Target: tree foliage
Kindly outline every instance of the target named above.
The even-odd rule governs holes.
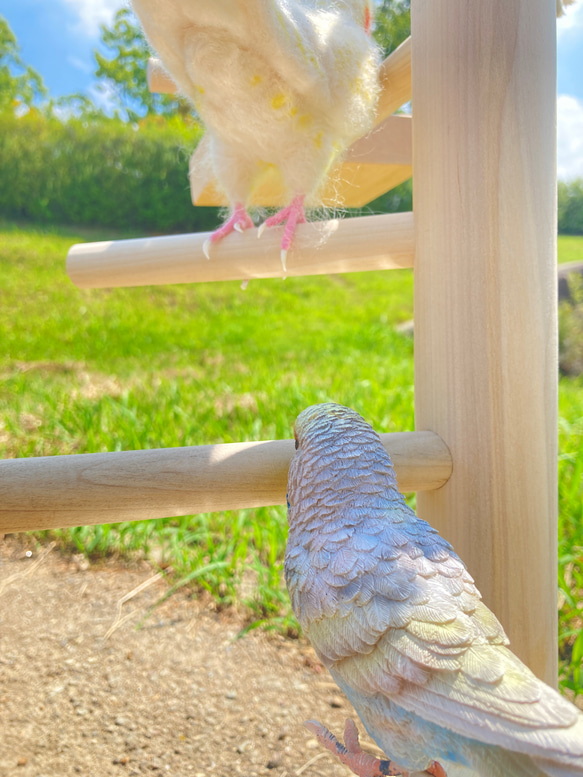
[[[20,50],[14,34],[5,18],[0,15],[0,112],[19,112],[25,109],[29,109],[40,99],[46,97],[47,91],[38,72],[23,62],[19,54]]]
[[[385,57],[400,45],[410,34],[410,0],[381,0],[375,14],[375,20],[374,37],[378,44],[382,47]]]
[[[580,179],[569,182],[560,181],[558,185],[558,224],[559,232],[565,234],[578,234],[583,235],[583,179]]]
[[[105,56],[98,51],[94,53],[97,64],[96,77],[114,93],[117,104],[117,112],[120,117],[135,122],[141,117],[155,115],[172,115],[179,114],[185,118],[193,112],[186,100],[169,95],[152,94],[148,89],[146,71],[151,52],[143,32],[131,10],[123,7],[116,13],[111,27],[101,26],[101,44],[109,51],[111,56]]]
[[[10,186],[0,187],[0,216],[42,223],[71,224],[146,230],[152,232],[181,231],[204,231],[216,227],[218,220],[216,209],[192,207],[188,182],[188,157],[200,138],[201,130],[197,125],[186,125],[179,117],[147,119],[138,126],[116,120],[88,121],[72,117],[65,122],[33,112],[21,117],[6,114],[0,115],[0,180],[10,182]]]

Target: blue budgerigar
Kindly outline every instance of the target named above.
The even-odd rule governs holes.
[[[468,571],[449,544],[427,523],[416,516],[398,491],[394,469],[378,435],[357,412],[332,403],[309,407],[300,414],[295,425],[296,450],[289,472],[288,504],[289,537],[285,560],[285,576],[295,614],[320,658],[353,705],[371,737],[376,741],[390,760],[380,760],[360,750],[355,724],[348,720],[344,746],[319,723],[306,723],[319,739],[360,777],[426,772],[437,777],[575,777],[583,774],[583,717],[576,707],[534,676],[510,650],[501,624],[483,603]]]

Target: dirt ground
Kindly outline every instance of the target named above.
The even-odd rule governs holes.
[[[135,628],[149,607],[164,594],[167,584],[144,562],[128,568],[112,562],[91,566],[83,558],[63,559],[55,549],[37,551],[10,539],[0,544],[0,777],[66,777],[79,774],[91,777],[150,774],[231,777],[238,774],[247,777],[340,777],[351,773],[322,749],[301,722],[313,717],[341,736],[346,717],[355,714],[307,644],[255,631],[237,640],[242,623],[236,614],[214,613],[211,602],[202,603],[179,591],[160,606],[140,630]]]

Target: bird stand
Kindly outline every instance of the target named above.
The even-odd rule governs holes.
[[[288,259],[289,275],[415,265],[415,411],[417,431],[403,438],[411,470],[407,474],[396,460],[401,487],[418,489],[418,512],[450,540],[473,574],[487,604],[501,620],[516,652],[547,684],[557,683],[557,347],[555,111],[556,94],[555,5],[551,0],[412,1],[412,36],[383,65],[378,132],[351,149],[345,164],[362,163],[364,179],[375,168],[408,162],[406,151],[411,124],[415,215],[400,214],[300,225]],[[283,501],[285,474],[292,452],[291,441],[276,450],[250,445],[103,454],[0,462],[0,532],[181,514],[195,510],[235,508]],[[257,243],[255,229],[220,242],[208,263],[201,252],[206,234],[73,246],[68,258],[69,275],[81,288],[275,276],[281,272],[275,242]],[[413,117],[381,122],[412,97]],[[211,180],[195,184],[196,201],[212,202]],[[380,191],[372,175],[358,202]],[[261,194],[270,205],[278,196],[272,181]],[[271,483],[263,493],[248,494],[247,483]],[[393,148],[377,145],[381,137],[392,138]],[[160,72],[151,68],[152,87]],[[315,240],[320,229],[329,242]]]

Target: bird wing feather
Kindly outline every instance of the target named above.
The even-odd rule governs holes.
[[[571,704],[538,680],[506,646],[508,641],[497,619],[482,602],[465,567],[453,552],[440,551],[439,560],[432,561],[423,523],[412,514],[411,523],[397,531],[416,539],[412,546],[418,550],[425,541],[424,553],[419,555],[400,539],[401,556],[395,558],[394,530],[388,529],[377,535],[376,565],[365,574],[330,588],[337,601],[333,617],[314,618],[307,626],[309,638],[339,684],[345,689],[358,710],[359,697],[384,694],[401,707],[461,735],[521,752],[583,766],[583,718]]]

